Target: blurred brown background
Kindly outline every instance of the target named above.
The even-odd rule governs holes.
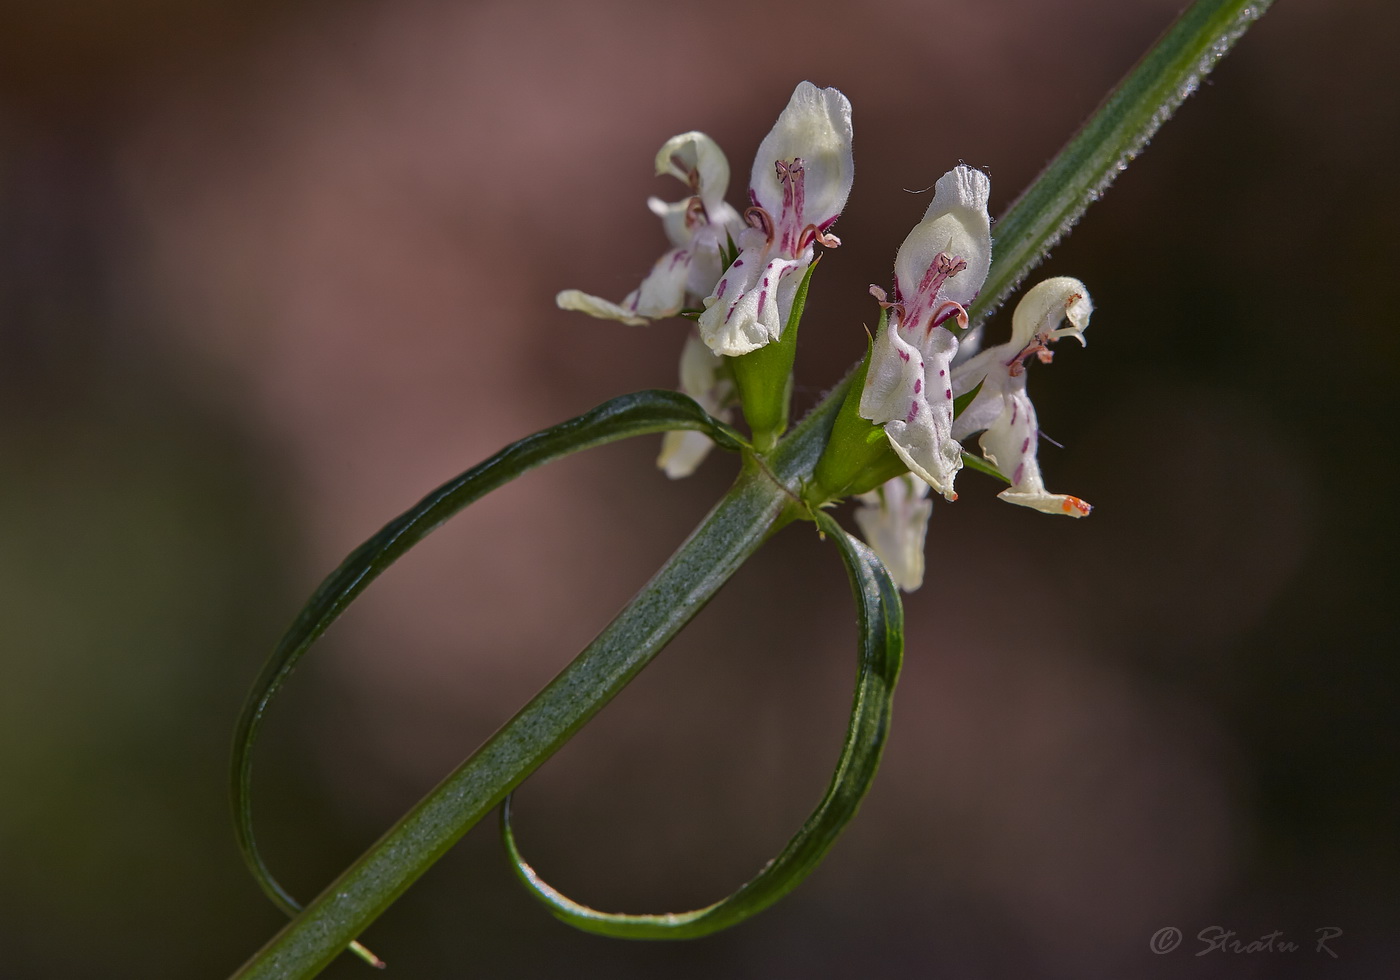
[[[897,244],[926,206],[920,190],[960,159],[990,170],[998,213],[1168,22],[1177,0],[809,3],[194,2],[76,0],[0,6],[0,786],[0,978],[224,977],[282,924],[241,869],[228,824],[224,768],[235,714],[266,653],[315,584],[346,552],[427,490],[506,443],[629,389],[674,385],[681,327],[626,328],[556,311],[553,292],[570,286],[621,298],[664,246],[643,198],[674,191],[649,173],[652,153],[675,132],[705,129],[729,152],[738,201],[754,149],[799,79],[841,87],[855,104],[857,183],[804,324],[798,399],[810,405],[858,353]],[[927,585],[907,601],[909,649],[893,738],[875,791],[824,866],[787,901],[729,934],[676,946],[597,940],[557,924],[514,885],[490,826],[477,829],[365,937],[401,977],[826,978],[1394,977],[1399,966],[1394,578],[1396,182],[1395,6],[1362,0],[1286,0],[1255,29],[1044,268],[1085,279],[1098,305],[1089,344],[1032,373],[1042,424],[1066,449],[1041,448],[1048,483],[1098,506],[1090,521],[1061,521],[999,503],[976,473],[933,516]],[[272,860],[310,896],[593,637],[725,488],[735,465],[716,456],[690,481],[671,484],[653,466],[655,438],[599,450],[527,477],[452,523],[379,583],[327,638],[274,713],[258,774],[260,814]],[[624,910],[679,909],[714,900],[775,853],[821,792],[845,723],[855,633],[835,552],[795,527],[770,544],[654,666],[520,792],[522,844],[548,878],[583,901]],[[1196,956],[1195,932],[1212,925],[1303,942],[1297,954]],[[1189,937],[1174,954],[1152,955],[1148,938],[1170,924]],[[1336,962],[1312,949],[1321,926],[1343,928]],[[345,956],[326,975],[370,976]]]

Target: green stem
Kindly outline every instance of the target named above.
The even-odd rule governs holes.
[[[994,227],[995,245],[992,269],[971,311],[975,321],[993,312],[1075,224],[1089,205],[1095,202],[1238,39],[1268,8],[1273,0],[1200,0],[1187,8],[1102,103],[1039,176],[1013,203]]]

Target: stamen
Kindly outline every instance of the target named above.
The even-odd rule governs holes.
[[[802,226],[805,207],[805,166],[802,158],[795,158],[789,171],[789,177],[793,191],[793,202],[792,223],[794,227]]]
[[[1041,363],[1049,363],[1053,357],[1053,352],[1036,338],[1025,348],[1007,362],[1008,372],[1011,377],[1019,377],[1025,370],[1025,362],[1031,355],[1037,355]]]
[[[692,229],[698,226],[709,224],[708,213],[700,196],[692,196],[687,202],[684,214],[684,221],[687,228]]]
[[[871,284],[869,287],[869,294],[876,299],[879,306],[884,310],[894,309],[902,315],[904,311],[903,304],[897,300],[893,301],[889,301],[887,292],[877,285]],[[901,355],[907,360],[907,354],[901,351]]]
[[[837,236],[823,231],[816,225],[808,224],[803,230],[798,242],[798,251],[805,249],[807,245],[813,242],[827,248],[835,248],[841,246],[841,241]]]
[[[966,261],[960,257],[952,257],[940,251],[935,257],[916,290],[918,296],[927,302],[933,302],[944,281],[964,270],[967,266]]]
[[[930,321],[929,331],[938,326],[944,325],[947,320],[956,318],[958,330],[967,330],[969,322],[969,315],[963,306],[953,301],[944,301],[940,306]]]
[[[966,269],[968,263],[961,257],[951,257],[941,251],[935,258],[934,263],[938,270],[948,276],[954,275]]]
[[[745,211],[744,216],[749,225],[763,232],[769,244],[773,242],[775,231],[774,223],[770,214],[763,207],[755,205]]]
[[[782,213],[780,219],[782,238],[780,246],[786,253],[795,255],[803,246],[799,241],[805,234],[805,230],[799,234],[799,229],[803,229],[803,214],[805,199],[805,167],[802,159],[798,157],[790,161],[779,160],[775,161],[777,177],[783,191]]]

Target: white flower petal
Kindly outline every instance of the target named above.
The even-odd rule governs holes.
[[[1079,280],[1069,277],[1055,277],[1040,282],[1025,293],[1013,313],[1013,334],[1011,343],[1023,348],[1036,337],[1043,337],[1049,342],[1065,336],[1072,336],[1085,346],[1084,331],[1088,326],[1093,307],[1086,288]],[[1068,327],[1059,327],[1066,320],[1070,321]]]
[[[875,338],[858,412],[860,416],[881,425],[891,420],[905,417],[911,410],[917,391],[922,392],[924,366],[921,351],[901,337],[892,318]]]
[[[705,308],[698,320],[700,336],[708,347],[717,354],[736,356],[751,352],[779,338],[790,314],[796,289],[813,258],[813,249],[809,246],[798,258],[766,257],[767,248],[760,246],[745,249],[721,278],[713,293],[703,300]]]
[[[944,281],[936,297],[941,301],[953,301],[965,306],[971,303],[985,282],[991,259],[990,217],[987,208],[990,186],[987,175],[961,164],[940,178],[936,185],[933,199],[922,221],[911,231],[900,248],[895,261],[895,273],[901,301],[910,306],[920,298],[924,300],[918,320],[934,309],[933,297],[921,297],[921,290],[939,253],[964,260],[966,268]]]
[[[694,131],[671,138],[658,151],[655,161],[657,175],[670,174],[688,186],[692,196],[699,196],[707,210],[711,212],[723,203],[730,177],[730,168],[726,157],[716,142],[704,133]]]
[[[887,423],[884,428],[894,451],[913,472],[950,501],[957,500],[957,495],[953,488],[956,476],[962,465],[960,445],[930,420],[925,410],[909,422],[898,420]]]
[[[890,319],[882,337],[877,338],[859,410],[861,416],[883,426],[893,449],[911,470],[951,501],[956,498],[953,481],[962,465],[960,444],[952,437],[953,405],[951,390],[951,362],[957,347],[957,339],[942,327],[929,332],[921,349],[911,345]]]
[[[802,221],[826,229],[843,210],[852,185],[853,172],[851,104],[836,88],[820,89],[807,80],[798,85],[775,125],[760,145],[751,174],[750,192],[756,202],[777,219],[782,210],[784,195],[775,166],[778,161],[802,160],[805,170]]]
[[[662,220],[663,228],[673,246],[682,247],[687,246],[691,243],[696,231],[693,221],[690,217],[690,198],[672,203],[666,202],[657,197],[650,197],[647,201],[648,209]]]
[[[713,441],[704,433],[693,430],[677,430],[664,433],[661,451],[657,460],[657,466],[671,479],[679,479],[690,476],[714,447]]]
[[[728,250],[730,242],[740,238],[744,229],[741,219],[727,204],[723,204],[718,212],[720,219],[697,229],[692,246],[693,258],[687,292],[697,299],[713,292],[724,270],[722,255]]]
[[[1022,384],[1005,396],[1003,413],[982,436],[980,442],[984,455],[1012,481],[1012,486],[998,495],[1001,499],[1048,513],[1082,517],[1090,512],[1091,506],[1076,496],[1050,493],[1046,490],[1037,459],[1039,430],[1035,409]]]
[[[637,289],[627,296],[621,305],[639,315],[655,319],[675,315],[683,308],[686,285],[689,279],[692,254],[688,248],[677,248],[663,255]]]
[[[1080,518],[1089,515],[1093,508],[1089,503],[1073,495],[1049,493],[1043,490],[1032,492],[1023,492],[1008,488],[997,496],[1007,502],[1033,508],[1045,513]]]
[[[924,547],[933,502],[927,499],[928,485],[908,474],[891,479],[877,490],[857,496],[862,506],[855,512],[855,519],[866,541],[885,565],[898,587],[907,593],[921,587],[925,568]]]
[[[649,320],[625,309],[620,305],[586,293],[576,289],[567,289],[556,294],[556,304],[559,309],[581,312],[597,318],[618,321],[629,325],[640,326],[648,324]]]
[[[679,370],[681,391],[695,400],[709,413],[717,416],[722,404],[732,389],[732,380],[726,364],[701,341],[693,329],[688,334],[682,351]]]
[[[632,325],[644,325],[651,320],[675,315],[682,309],[693,257],[690,248],[680,247],[665,253],[655,264],[652,270],[639,286],[618,304],[575,290],[564,290],[556,295],[556,305],[562,309],[583,312],[595,317],[615,320]]]
[[[695,399],[710,415],[727,422],[731,415],[728,404],[734,390],[732,376],[721,358],[710,351],[695,332],[690,331],[682,352],[680,364],[680,390]],[[706,434],[692,430],[678,430],[665,433],[657,465],[672,479],[690,476],[713,447],[713,442]]]

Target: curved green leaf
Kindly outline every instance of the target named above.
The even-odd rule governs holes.
[[[236,729],[231,775],[236,834],[245,862],[267,895],[282,909],[293,915],[301,906],[270,872],[255,841],[251,805],[252,751],[266,708],[311,645],[351,603],[385,569],[452,516],[486,494],[530,470],[576,452],[634,436],[677,429],[702,430],[723,448],[736,451],[747,443],[739,433],[710,416],[689,397],[674,391],[648,390],[614,398],[583,415],[522,439],[433,491],[355,550],[318,588],[279,643],[254,686]]]
[[[803,509],[796,495],[801,479],[811,470],[826,438],[844,386],[836,387],[836,401],[816,407],[761,465],[748,456],[737,482],[697,528],[621,613],[553,680],[391,828],[233,975],[239,980],[299,980],[315,975],[534,769],[557,750],[631,680],[707,602],[769,535]]]
[[[893,696],[903,656],[903,616],[899,593],[884,566],[870,549],[840,528],[825,511],[814,512],[819,526],[839,547],[859,609],[858,669],[852,711],[843,747],[827,791],[796,835],[756,876],[726,898],[698,910],[669,914],[625,914],[601,912],[572,900],[542,880],[536,871],[521,857],[510,823],[510,796],[501,809],[501,827],[504,843],[517,875],[529,891],[559,919],[582,930],[612,937],[651,939],[681,939],[702,936],[732,926],[765,909],[797,886],[818,864],[853,817],[873,781],[890,726]]]

